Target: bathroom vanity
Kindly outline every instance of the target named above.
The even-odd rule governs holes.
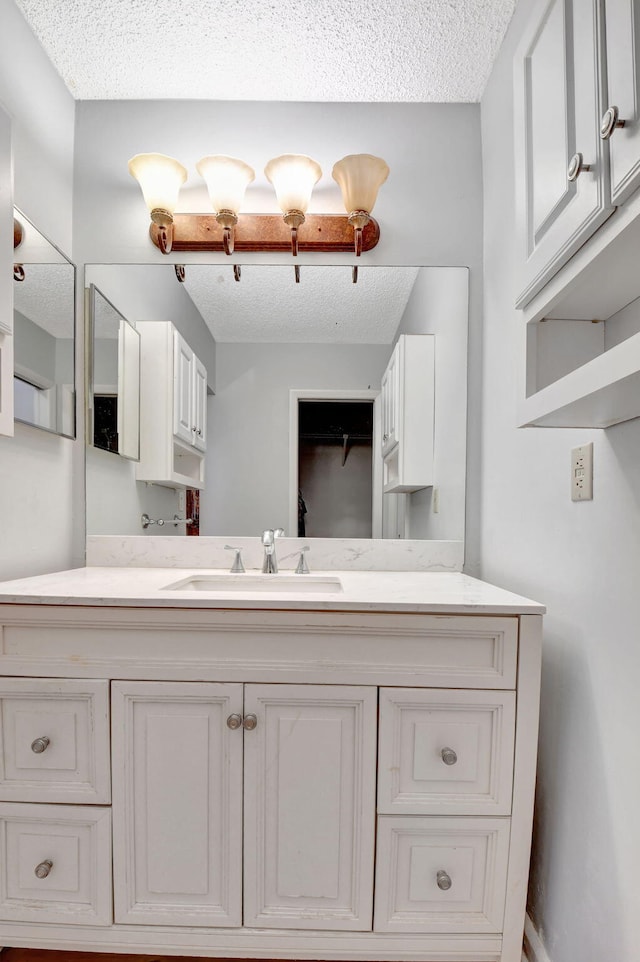
[[[0,783],[0,945],[243,958],[520,962],[531,833],[537,734],[542,606],[458,573],[333,571],[307,576],[244,577],[193,569],[90,567],[0,585],[1,762]]]

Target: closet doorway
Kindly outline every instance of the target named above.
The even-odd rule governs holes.
[[[294,390],[290,391],[290,457],[289,530],[293,536],[312,538],[341,538],[356,539],[381,537],[381,473],[379,460],[373,456],[378,447],[377,403],[378,391]]]

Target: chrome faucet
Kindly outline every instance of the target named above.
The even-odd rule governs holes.
[[[277,528],[275,529],[268,529],[263,532],[262,539],[262,543],[264,547],[264,557],[262,569],[262,573],[269,574],[277,574],[278,570],[277,559],[275,551],[275,540],[284,535],[284,528]]]

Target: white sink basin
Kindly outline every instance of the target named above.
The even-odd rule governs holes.
[[[330,576],[267,574],[222,574],[211,574],[193,575],[174,583],[164,586],[163,590],[210,592],[220,593],[233,592],[262,593],[291,593],[295,594],[322,593],[334,593],[343,591],[340,578]]]

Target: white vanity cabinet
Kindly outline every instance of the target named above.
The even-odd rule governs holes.
[[[434,417],[435,337],[431,335],[400,335],[382,379],[380,397],[382,429],[383,484],[385,493],[407,493],[432,485],[434,464],[433,444],[434,438]]]
[[[140,459],[136,467],[136,480],[151,482],[177,488],[185,487],[204,488],[204,454],[206,450],[206,421],[207,373],[204,366],[171,322],[140,321],[135,325],[141,337],[140,354],[141,363],[140,386]]]
[[[285,607],[126,606],[0,603],[0,671],[3,677],[3,771],[11,773],[17,753],[27,758],[0,810],[0,945],[241,958],[302,958],[416,962],[520,962],[535,780],[541,629],[540,607],[502,591],[497,610],[482,602],[481,583],[466,578],[469,611],[434,610],[315,610],[311,601]],[[52,782],[30,743],[49,732],[68,733],[72,728],[49,703],[56,693],[77,719],[76,730],[91,732],[82,698],[110,689],[112,797],[98,793],[99,805],[49,805],[52,787],[75,777],[62,762]],[[79,734],[80,754],[94,760],[105,753],[105,730],[95,739]],[[44,697],[42,710],[27,703],[39,687]],[[49,860],[54,866],[41,877],[35,870]],[[113,823],[113,876],[110,858],[110,819]],[[438,575],[452,584],[464,576]]]

